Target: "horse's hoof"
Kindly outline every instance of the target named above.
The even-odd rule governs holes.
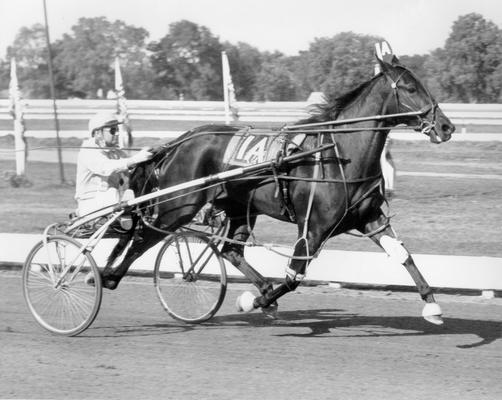
[[[440,306],[436,303],[426,303],[426,304],[423,309],[422,314],[423,318],[427,321],[433,324],[438,325],[442,325],[444,322],[442,318],[442,312]]]
[[[267,307],[262,307],[262,312],[267,319],[276,320],[278,319],[278,306],[277,302],[274,302],[274,303]]]
[[[444,322],[441,316],[440,315],[436,315],[434,316],[424,316],[424,319],[429,322],[436,325],[443,325]]]
[[[104,279],[102,280],[103,284],[103,287],[110,290],[115,290],[118,285],[118,281],[110,279]]]
[[[240,312],[246,312],[246,313],[251,311],[255,308],[254,305],[255,296],[250,292],[246,291],[237,297],[236,304],[237,310]]]
[[[84,283],[89,286],[95,286],[95,278],[93,272],[89,272],[85,277],[84,279]]]

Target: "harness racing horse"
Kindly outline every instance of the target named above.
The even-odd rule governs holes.
[[[300,148],[305,151],[330,144],[332,146],[303,159],[277,167],[281,173],[255,175],[250,179],[232,179],[200,191],[186,191],[168,201],[159,200],[155,221],[149,226],[140,222],[135,232],[121,239],[110,256],[102,273],[103,285],[111,290],[115,288],[133,261],[166,236],[165,231],[173,231],[190,222],[203,205],[209,201],[226,212],[229,219],[228,238],[221,250],[222,255],[243,273],[259,290],[261,296],[239,296],[238,305],[242,312],[260,308],[266,313],[274,314],[277,310],[277,300],[286,293],[296,289],[305,275],[308,264],[329,238],[354,229],[369,237],[391,257],[403,265],[412,277],[425,304],[422,315],[425,319],[436,324],[442,324],[441,308],[435,301],[431,288],[419,271],[410,254],[398,239],[381,207],[385,201],[381,188],[382,180],[380,158],[388,132],[392,127],[402,124],[428,135],[433,144],[448,141],[455,129],[426,88],[409,69],[402,66],[394,56],[391,62],[379,60],[381,72],[352,91],[323,105],[308,119],[282,129],[290,135],[301,133],[306,136]],[[193,129],[167,145],[151,160],[137,167],[131,178],[131,186],[139,196],[155,187],[164,188],[231,169],[224,157],[229,142],[243,127],[223,125],[208,125]],[[249,265],[244,256],[244,245],[260,213],[285,221],[295,221],[298,229],[298,239],[283,282],[274,288],[265,278]],[[288,200],[282,202],[277,200],[278,182],[286,189]],[[127,252],[121,263],[114,267],[114,261],[127,247]],[[156,170],[155,179],[150,171]]]

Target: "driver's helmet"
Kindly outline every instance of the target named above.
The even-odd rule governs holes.
[[[122,122],[119,119],[118,115],[112,112],[100,112],[95,115],[89,120],[88,131],[89,129],[89,135],[93,138],[95,131],[108,127],[116,126]]]

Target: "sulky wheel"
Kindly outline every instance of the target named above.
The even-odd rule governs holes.
[[[155,263],[154,280],[156,291],[163,307],[173,318],[191,323],[197,323],[205,321],[212,317],[218,310],[224,299],[226,291],[226,271],[224,261],[219,251],[213,243],[207,236],[192,232],[178,232],[169,236],[160,250]]]
[[[24,296],[31,313],[40,325],[51,332],[62,335],[73,336],[82,332],[93,322],[99,310],[102,297],[102,286],[99,271],[93,258],[88,252],[80,253],[81,245],[75,240],[67,236],[55,235],[47,238],[46,242],[42,241],[36,244],[29,254],[25,262],[22,275]],[[84,280],[89,271],[93,273],[95,282],[93,286],[88,285]]]

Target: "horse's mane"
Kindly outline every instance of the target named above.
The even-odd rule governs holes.
[[[329,93],[326,99],[326,103],[319,104],[315,104],[310,107],[310,112],[311,116],[308,118],[298,122],[297,124],[301,124],[321,122],[335,120],[343,110],[355,101],[366,89],[372,85],[372,84],[380,75],[380,73],[371,79],[363,83],[346,93],[340,96],[337,96]]]
[[[181,144],[189,140],[195,135],[207,133],[211,133],[211,131],[216,131],[222,133],[231,133],[236,131],[242,128],[242,127],[232,125],[212,124],[206,124],[208,125],[199,126],[191,129],[187,131],[175,139],[167,142],[163,144],[152,150],[154,155],[150,162],[157,162],[165,158],[169,153],[173,151]]]

